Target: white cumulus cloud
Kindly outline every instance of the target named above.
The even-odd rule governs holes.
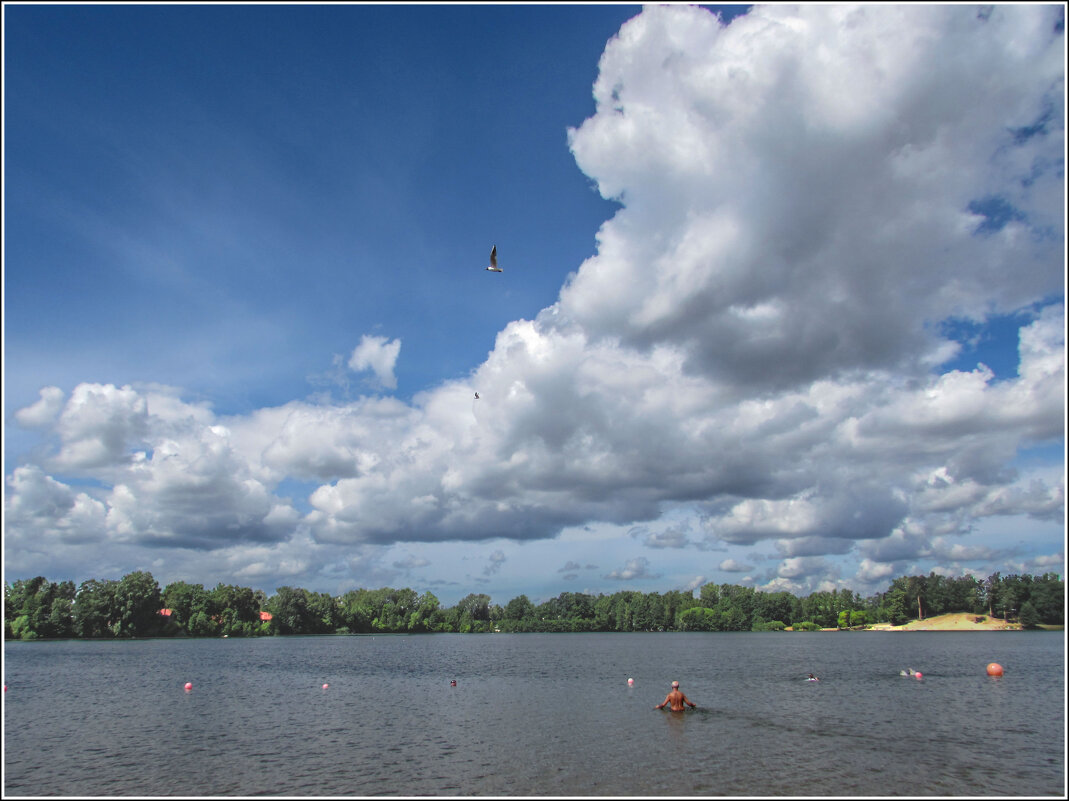
[[[1064,36],[1059,5],[998,5],[982,16],[973,5],[759,5],[727,26],[700,6],[648,6],[607,43],[594,88],[596,112],[567,137],[578,166],[621,209],[597,231],[597,251],[572,272],[557,301],[534,317],[508,323],[469,378],[426,388],[407,401],[371,396],[345,402],[299,400],[228,417],[164,391],[83,382],[69,394],[50,386],[14,420],[54,436],[55,448],[8,477],[6,505],[22,544],[38,531],[123,545],[223,554],[235,576],[287,576],[299,570],[333,578],[334,564],[383,576],[363,548],[391,543],[544,539],[597,522],[640,533],[615,545],[665,550],[774,542],[780,560],[766,588],[818,587],[837,580],[838,566],[823,557],[851,555],[861,582],[881,582],[912,559],[980,559],[986,552],[952,547],[978,519],[1008,514],[1055,522],[1064,514],[1064,477],[1012,464],[1021,450],[1064,438]],[[1017,375],[939,367],[962,349],[951,322],[981,323],[1000,314],[1032,315],[1021,329]],[[350,370],[373,374],[377,389],[394,390],[401,340],[365,334],[347,361]],[[657,578],[660,568],[639,555],[604,576],[611,581]],[[506,559],[495,550],[483,573],[496,575]],[[719,569],[734,573],[749,567],[729,557]],[[78,488],[47,473],[77,476],[88,484]]]
[[[389,340],[381,336],[363,335],[359,344],[354,349],[348,361],[349,368],[356,372],[371,370],[382,387],[394,390],[397,386],[394,370],[401,346],[400,339]]]
[[[633,559],[628,560],[623,567],[609,572],[604,577],[608,579],[626,581],[650,578],[656,578],[657,574],[651,572],[649,560],[645,557],[638,557]]]
[[[26,428],[46,427],[53,423],[62,409],[66,394],[56,386],[42,387],[39,391],[40,399],[32,405],[16,411],[15,418],[20,425]]]

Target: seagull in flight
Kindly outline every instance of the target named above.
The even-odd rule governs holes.
[[[496,245],[494,245],[491,251],[490,258],[490,265],[485,268],[487,271],[498,272],[503,272],[503,270],[497,266],[497,260]]]
[[[478,392],[475,392],[475,400],[480,399],[480,396]]]

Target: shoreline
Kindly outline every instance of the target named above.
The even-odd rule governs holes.
[[[934,631],[949,632],[972,631],[1024,631],[1019,622],[970,613],[949,613],[919,620],[912,620],[904,624],[896,626],[889,623],[878,623],[841,629],[837,627],[821,628],[820,632],[865,631],[897,632],[902,631]],[[1035,631],[1064,631],[1064,624],[1039,624]],[[794,632],[793,627],[788,627],[784,630]]]
[[[1009,622],[1003,619],[968,613],[950,613],[920,620],[913,620],[900,626],[895,626],[885,623],[868,626],[865,631],[1023,631],[1019,622]]]

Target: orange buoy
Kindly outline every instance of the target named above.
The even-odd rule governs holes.
[[[986,671],[989,676],[1001,677],[1003,674],[1003,670],[1002,666],[997,663],[991,663],[987,665]]]

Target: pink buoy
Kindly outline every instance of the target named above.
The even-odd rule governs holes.
[[[923,676],[923,673],[919,671],[916,671],[914,675],[916,679],[920,680]]]
[[[191,682],[187,682],[184,686],[184,688],[186,692],[190,692],[192,690],[193,686]]]
[[[329,684],[325,683],[322,685],[322,689],[326,690],[329,686]]]
[[[1003,674],[1003,667],[997,663],[991,663],[987,665],[986,671],[989,676],[1001,677]]]
[[[627,683],[629,686],[633,686],[634,682],[634,679],[632,678],[628,678]]]

